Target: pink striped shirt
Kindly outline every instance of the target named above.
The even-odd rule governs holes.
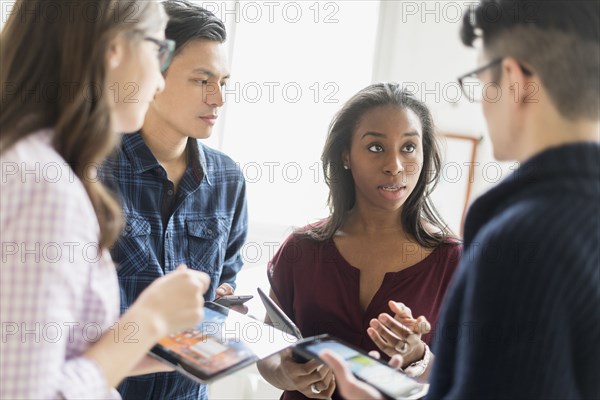
[[[50,145],[52,131],[40,131],[22,140],[1,155],[0,210],[1,255],[0,296],[1,343],[0,352],[0,398],[78,398],[118,398],[118,392],[108,389],[104,375],[95,363],[83,356],[86,349],[99,339],[102,334],[113,334],[118,315],[119,295],[115,268],[107,251],[98,252],[99,225],[90,200],[81,182],[64,160]]]

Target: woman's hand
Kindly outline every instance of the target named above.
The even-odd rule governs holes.
[[[395,355],[402,355],[404,361],[403,368],[422,359],[425,353],[425,344],[421,339],[422,335],[430,332],[431,326],[425,317],[421,316],[416,319],[413,318],[411,310],[402,303],[391,301],[388,303],[390,308],[395,313],[394,318],[385,313],[380,314],[378,318],[370,320],[370,326],[367,332],[375,344],[386,354],[391,357]]]
[[[168,334],[196,326],[203,318],[204,294],[209,286],[210,280],[207,274],[187,269],[186,265],[180,265],[175,271],[155,280],[148,288],[143,291],[134,303],[111,329],[87,349],[84,355],[96,363],[104,373],[107,385],[114,388],[124,377],[133,373],[142,373],[146,370],[165,370],[144,356],[160,338]],[[132,325],[136,328],[133,339],[129,329]]]
[[[156,280],[145,290],[141,294],[131,308],[140,309],[152,317],[153,324],[159,337],[193,327],[200,323],[203,317],[204,295],[210,285],[210,279],[207,274],[189,269],[184,265],[179,265],[176,270]]]
[[[320,399],[329,399],[336,387],[334,377],[332,371],[328,367],[314,359],[303,364],[295,362],[293,358],[291,349],[288,349],[280,354],[281,360],[280,366],[285,378],[291,385],[290,389],[299,391],[305,396],[309,398]]]

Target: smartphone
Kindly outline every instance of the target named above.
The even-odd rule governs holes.
[[[422,384],[407,376],[401,372],[389,366],[382,361],[372,358],[365,352],[351,345],[329,335],[322,335],[302,340],[295,345],[294,350],[308,358],[319,358],[319,354],[326,349],[331,351],[343,358],[354,375],[359,379],[373,386],[383,394],[389,398],[394,399],[404,399],[408,400],[419,399],[425,396],[429,388],[429,384]]]
[[[229,307],[237,305],[241,305],[253,298],[253,295],[226,295],[214,300],[213,302],[214,302],[225,307]]]

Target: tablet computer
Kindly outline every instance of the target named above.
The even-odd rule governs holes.
[[[258,293],[266,309],[267,314],[272,323],[274,327],[284,332],[289,334],[298,339],[302,339],[302,335],[299,329],[295,324],[272,299],[259,288],[257,288]]]
[[[237,312],[221,306],[215,303],[207,302],[204,308],[204,320],[197,327],[164,337],[151,349],[151,355],[171,366],[184,375],[200,383],[208,383],[278,352],[294,344],[298,340],[264,323]]]

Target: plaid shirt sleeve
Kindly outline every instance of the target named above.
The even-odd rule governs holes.
[[[230,233],[228,237],[227,246],[221,275],[219,285],[226,283],[230,284],[234,288],[236,288],[236,277],[244,263],[241,252],[243,246],[246,240],[248,227],[248,219],[246,195],[246,187],[244,178],[241,170],[236,170],[239,174],[238,182],[240,182],[238,195],[236,196],[235,211],[232,220]]]
[[[2,343],[0,353],[0,399],[15,398],[118,398],[118,392],[108,387],[103,373],[95,363],[83,356],[85,350],[107,332],[118,316],[118,287],[115,270],[107,251],[100,252],[98,248],[99,227],[92,205],[83,186],[66,163],[52,148],[49,142],[50,132],[41,132],[24,139],[2,155],[2,177],[0,196],[0,220],[2,255],[0,287],[0,315],[2,330]]]

